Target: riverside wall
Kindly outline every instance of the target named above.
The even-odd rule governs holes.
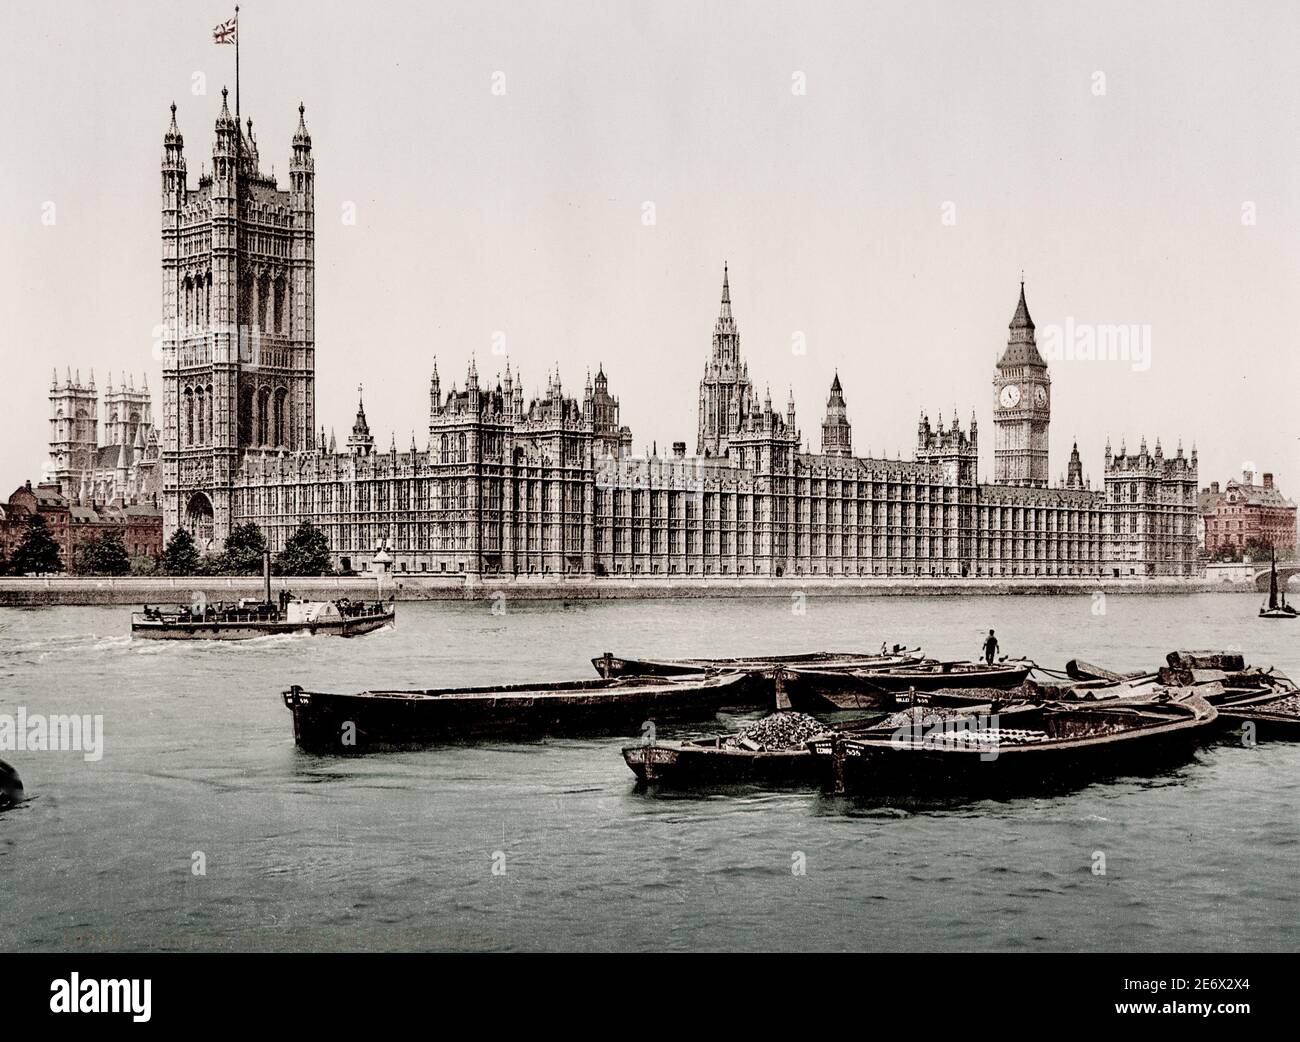
[[[1172,595],[1217,592],[1257,593],[1255,583],[1173,578],[895,578],[803,577],[725,579],[695,578],[545,578],[430,576],[397,573],[386,577],[273,577],[273,592],[285,588],[306,599],[473,601],[502,594],[511,599],[556,600],[787,597],[797,594],[812,596],[965,596],[1028,595],[1155,594]],[[200,592],[209,602],[261,596],[264,582],[260,577],[131,577],[109,578],[54,576],[46,577],[0,578],[0,607],[29,607],[51,605],[161,604],[188,603]]]

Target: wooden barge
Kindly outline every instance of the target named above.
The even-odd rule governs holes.
[[[728,736],[720,735],[696,740],[646,743],[624,747],[622,752],[625,762],[642,784],[665,783],[672,785],[762,783],[766,784],[815,783],[830,777],[827,765],[819,760],[805,747],[753,750],[727,745]]]
[[[966,795],[1063,789],[1104,777],[1148,772],[1186,761],[1213,730],[1219,713],[1193,690],[1182,690],[1165,702],[1023,705],[1010,707],[997,714],[961,714],[933,723],[921,709],[857,733],[834,733],[808,742],[815,756],[827,763],[836,791],[885,792],[937,792]]]
[[[972,662],[926,662],[867,670],[857,669],[834,671],[815,669],[787,669],[784,674],[785,694],[793,708],[809,712],[856,710],[888,709],[894,706],[896,692],[958,691],[971,688],[1001,690],[1019,687],[1027,678],[1033,666],[1026,661],[991,665]]]
[[[690,674],[709,670],[736,671],[760,675],[769,680],[776,669],[816,669],[826,671],[885,668],[920,663],[925,659],[920,649],[906,649],[899,647],[890,652],[879,654],[866,654],[859,652],[814,652],[777,655],[719,658],[649,659],[621,658],[609,652],[590,661],[603,678],[633,675],[645,676]]]
[[[295,685],[282,695],[293,716],[295,741],[305,749],[326,752],[353,752],[384,745],[424,744],[489,736],[542,735],[570,735],[619,731],[639,733],[646,721],[705,719],[714,716],[744,677],[741,673],[653,677],[635,677],[561,682],[418,690],[373,690],[352,694],[312,692]]]
[[[766,709],[787,707],[781,682],[788,680],[790,669],[812,669],[828,674],[857,670],[873,670],[916,664],[925,660],[920,650],[897,647],[882,654],[865,654],[858,652],[814,652],[745,657],[676,659],[668,660],[620,658],[609,652],[591,660],[599,675],[605,678],[625,676],[663,676],[686,675],[703,671],[737,672],[744,677],[744,681],[733,688],[728,705],[733,708]]]

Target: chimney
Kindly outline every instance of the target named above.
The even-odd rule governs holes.
[[[1243,483],[1247,485],[1253,484],[1254,472],[1249,469],[1244,469],[1242,473],[1243,477]]]
[[[686,443],[683,441],[675,441],[673,444],[673,454],[675,458],[681,459],[685,457],[686,453]]]
[[[1263,487],[1267,489],[1273,489],[1273,473],[1264,473],[1262,477],[1263,483]]]
[[[1220,493],[1220,483],[1217,481],[1213,481],[1210,486],[1210,491],[1216,495]]]

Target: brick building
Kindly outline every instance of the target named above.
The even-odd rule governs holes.
[[[81,547],[108,532],[118,532],[130,558],[147,558],[156,562],[163,550],[163,529],[161,509],[151,504],[99,504],[83,505],[66,497],[57,483],[41,483],[34,488],[29,480],[12,493],[7,503],[0,507],[0,549],[6,562],[22,540],[32,517],[40,514],[59,548],[65,570],[73,571]]]
[[[1207,553],[1214,557],[1223,551],[1239,553],[1249,545],[1294,551],[1297,541],[1297,507],[1275,487],[1273,474],[1264,472],[1260,484],[1255,484],[1253,471],[1245,470],[1240,480],[1230,480],[1222,491],[1216,481],[1201,493],[1201,500],[1205,533],[1204,542]]]

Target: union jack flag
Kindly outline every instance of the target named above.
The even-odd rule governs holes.
[[[237,15],[231,19],[216,26],[213,30],[213,43],[218,44],[235,44],[237,40]]]

